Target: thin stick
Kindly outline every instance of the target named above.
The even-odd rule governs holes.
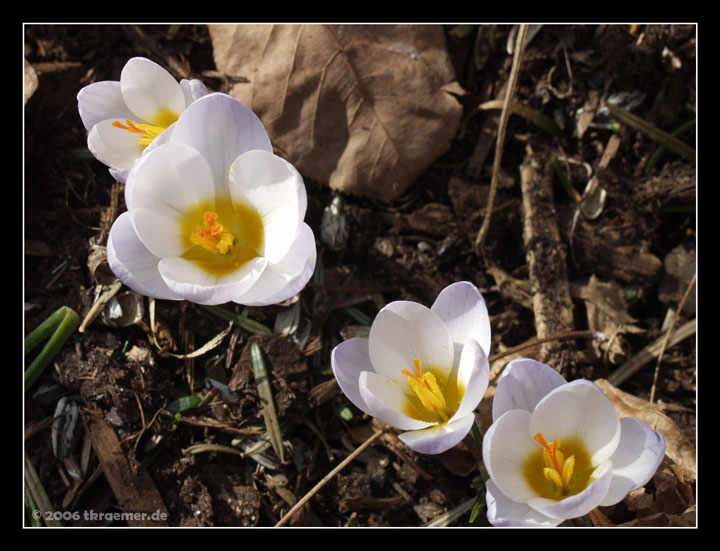
[[[377,431],[355,450],[335,468],[329,473],[313,488],[290,509],[278,522],[274,527],[279,527],[284,525],[300,508],[349,463],[385,432],[383,429]]]
[[[489,362],[493,362],[504,357],[514,354],[528,348],[534,347],[543,343],[558,340],[577,338],[595,338],[606,339],[605,335],[601,332],[589,330],[579,330],[577,331],[571,331],[557,334],[546,337],[536,339],[508,349],[504,351],[491,356],[488,358]]]
[[[680,313],[684,307],[690,293],[696,282],[696,273],[695,273],[683,296],[681,301],[668,329],[662,343],[662,347],[659,354],[654,373],[649,402],[653,404],[655,395],[657,381],[659,372],[659,368],[662,361],[665,350],[672,334]]]
[[[503,107],[500,119],[493,168],[490,192],[486,209],[486,214],[480,229],[476,237],[474,245],[476,252],[480,253],[485,238],[488,231],[497,187],[497,183],[502,157],[503,148],[507,123],[511,112],[510,106],[512,102],[516,87],[519,71],[520,64],[523,56],[528,28],[528,24],[524,24],[519,27],[513,61],[507,89],[503,102]]]

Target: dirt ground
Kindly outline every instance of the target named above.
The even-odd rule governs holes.
[[[673,327],[678,328],[695,318],[694,288],[678,313],[696,268],[695,162],[668,151],[655,163],[656,141],[625,123],[613,132],[602,102],[611,95],[624,94],[621,106],[669,134],[696,118],[696,28],[688,25],[543,26],[525,48],[515,100],[556,121],[562,133],[554,137],[521,114],[509,118],[493,218],[480,255],[472,246],[486,213],[500,111],[474,108],[501,95],[513,62],[506,48],[510,27],[446,26],[446,39],[458,81],[465,90],[463,123],[454,144],[397,202],[382,204],[356,197],[343,197],[351,239],[338,251],[320,240],[321,218],[333,195],[323,183],[306,179],[309,206],[306,219],[317,235],[320,271],[293,305],[249,309],[249,317],[272,329],[293,328],[292,335],[253,335],[234,326],[220,345],[194,358],[184,357],[227,329],[229,322],[194,304],[156,301],[152,326],[147,299],[141,321],[126,327],[110,327],[97,318],[81,332],[75,332],[24,399],[25,452],[63,526],[120,526],[149,524],[103,514],[133,511],[162,511],[150,526],[273,526],[377,427],[343,398],[330,374],[329,355],[335,343],[363,332],[383,303],[403,298],[431,305],[441,288],[457,280],[472,280],[485,296],[491,317],[494,356],[537,337],[590,329],[606,332],[607,341],[580,338],[557,340],[522,351],[559,369],[567,379],[613,380],[617,370]],[[25,57],[38,75],[38,86],[24,107],[24,321],[25,335],[63,305],[86,317],[106,281],[91,260],[103,246],[113,219],[124,210],[122,188],[88,152],[75,97],[81,87],[98,80],[116,80],[128,57],[144,56],[157,61],[177,77],[200,78],[212,91],[225,91],[230,84],[215,69],[210,38],[204,25],[169,27],[31,25],[24,28]],[[406,449],[390,430],[328,482],[287,522],[287,526],[422,526],[434,521],[452,526],[488,526],[483,509],[472,524],[469,518],[483,480],[468,443],[439,456],[423,456]],[[666,348],[658,370],[655,358],[616,385],[623,395],[655,402],[655,410],[692,454],[692,466],[668,457],[657,476],[621,503],[565,525],[695,525],[696,344],[694,335]],[[266,355],[273,398],[286,444],[282,463],[272,448],[238,456],[266,430],[250,358],[251,342],[259,342]],[[79,419],[64,458],[55,457],[51,425],[61,396],[78,406]],[[577,205],[558,177],[564,170],[579,197],[584,192],[590,170],[607,196],[591,217],[576,214]],[[205,399],[200,406],[174,414],[178,399],[189,395]],[[693,128],[678,138],[695,148]],[[483,431],[487,428],[487,407],[478,411]],[[491,366],[496,378],[507,356]],[[298,315],[295,325],[286,322],[291,312]],[[443,522],[443,513],[460,512]],[[224,306],[238,315],[242,307]]]

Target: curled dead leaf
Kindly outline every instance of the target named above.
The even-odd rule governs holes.
[[[666,438],[666,456],[682,469],[682,476],[685,482],[691,485],[696,479],[696,451],[694,446],[682,432],[675,422],[662,412],[662,406],[656,403],[652,403],[622,391],[603,379],[593,381],[599,386],[612,402],[621,418],[626,417],[634,417],[645,422],[654,430],[661,433]]]
[[[293,163],[303,175],[343,192],[388,201],[398,197],[449,147],[459,125],[462,108],[455,96],[464,93],[454,78],[452,65],[446,50],[443,27],[438,25],[209,25],[216,68],[235,83],[228,92],[252,109],[262,120],[278,153]]]

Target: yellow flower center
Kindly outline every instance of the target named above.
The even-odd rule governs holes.
[[[414,374],[404,368],[401,373],[409,378],[407,380],[410,387],[419,400],[422,406],[429,412],[433,414],[439,415],[443,422],[447,422],[450,416],[447,401],[442,389],[444,385],[444,381],[439,382],[431,372],[427,371],[423,373],[421,361],[414,357],[413,361],[416,373]]]
[[[124,124],[117,120],[112,123],[112,126],[126,131],[132,134],[138,134],[137,142],[141,145],[146,148],[155,138],[172,124],[180,117],[173,111],[168,109],[158,110],[154,118],[156,125],[141,123],[136,124],[127,119]]]
[[[220,276],[234,271],[259,255],[264,242],[264,228],[260,215],[251,205],[227,200],[217,202],[214,208],[207,202],[195,206],[183,215],[180,229],[183,240],[187,243],[188,251],[181,256],[193,262],[209,274]]]
[[[585,489],[591,480],[594,469],[591,462],[589,453],[582,442],[574,438],[568,438],[563,443],[564,453],[560,450],[561,443],[559,438],[548,443],[541,433],[537,433],[533,438],[543,448],[528,458],[525,465],[524,474],[527,482],[539,496],[551,499],[558,500],[576,494]]]

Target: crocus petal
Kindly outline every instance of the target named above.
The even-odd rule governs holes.
[[[251,150],[263,150],[272,153],[272,147],[268,136],[260,119],[248,108],[230,96],[220,93],[211,93],[199,99],[187,108],[180,119],[174,124],[172,141],[189,145],[198,150],[206,159],[213,172],[213,177],[216,187],[216,192],[222,196],[229,193],[229,170],[235,160],[242,154]]]
[[[130,212],[124,212],[116,219],[110,231],[107,244],[107,257],[109,266],[115,275],[126,285],[135,291],[143,295],[160,299],[179,300],[183,298],[170,290],[160,275],[158,268],[159,259],[151,253],[138,238],[132,223]]]
[[[494,422],[483,437],[483,462],[490,476],[501,491],[512,501],[523,503],[534,497],[535,493],[526,481],[524,475],[525,464],[528,457],[537,450],[538,444],[530,437],[529,428],[532,413],[521,409],[515,409],[507,412]]]
[[[554,389],[566,383],[565,379],[556,371],[550,367],[537,361],[526,358],[521,358],[510,361],[504,369],[497,385],[496,391],[493,397],[492,412],[493,419],[497,419],[508,410],[515,409],[522,409],[532,412],[542,398]]]
[[[208,91],[203,82],[197,79],[181,79],[179,83],[185,98],[185,106],[186,108],[195,101],[208,94]]]
[[[129,60],[122,70],[120,80],[122,95],[129,109],[142,121],[166,128],[165,116],[169,111],[178,116],[182,113],[186,105],[185,95],[177,80],[168,72],[158,64],[145,58],[136,57]]]
[[[192,246],[188,236],[181,233],[184,216],[194,207],[204,202],[209,203],[210,208],[214,206],[214,188],[209,167],[203,157],[195,150],[183,144],[170,143],[160,146],[149,152],[143,160],[142,170],[134,172],[133,185],[133,219],[138,235],[148,249],[161,258],[181,255]]]
[[[558,501],[537,497],[528,500],[528,504],[542,514],[562,520],[579,517],[587,514],[601,504],[607,494],[613,474],[612,461],[605,461],[595,469],[592,482],[581,492]]]
[[[369,356],[368,345],[368,338],[353,338],[342,342],[335,347],[331,354],[331,367],[334,375],[344,395],[356,406],[365,413],[369,413],[369,407],[361,396],[359,386],[359,379],[362,372],[367,371],[374,372]]]
[[[106,119],[114,120],[118,119],[122,121],[134,118],[133,114],[126,105],[121,92],[120,83],[116,81],[101,81],[89,85],[81,89],[77,96],[79,113],[86,130],[90,131],[93,126]]]
[[[549,517],[532,508],[526,503],[520,503],[513,501],[503,494],[494,482],[490,478],[486,483],[486,494],[487,516],[488,520],[493,526],[502,527],[554,527],[559,525],[564,519],[560,519]]]
[[[545,396],[537,405],[531,416],[529,435],[541,432],[548,442],[557,439],[577,438],[585,444],[593,465],[598,465],[610,458],[617,447],[621,434],[619,419],[615,408],[599,387],[590,381],[579,379],[558,387]]]
[[[462,345],[471,338],[478,342],[488,356],[490,351],[491,341],[491,331],[489,317],[485,301],[476,286],[469,282],[464,281],[451,284],[441,291],[431,308],[445,323],[449,331],[454,344],[456,348],[455,352],[457,359],[462,350]]]
[[[301,222],[297,235],[287,254],[277,263],[269,263],[251,289],[247,293],[233,300],[247,306],[262,306],[279,303],[292,297],[302,290],[313,275],[317,256],[314,234],[311,229],[306,223]]]
[[[432,367],[445,370],[444,376],[449,376],[453,358],[453,345],[446,327],[442,320],[428,308],[415,302],[405,301],[396,301],[385,306],[377,315],[371,327],[369,336],[370,356],[376,371],[394,379],[401,379],[401,384],[409,393],[411,391],[401,371],[407,369],[414,374],[413,358],[421,359],[423,369]]]
[[[90,131],[87,141],[88,147],[92,154],[100,161],[109,167],[124,170],[129,170],[137,158],[142,155],[143,147],[137,140],[137,136],[125,131],[120,131],[111,124],[117,119],[106,119],[95,124]]]
[[[427,454],[439,454],[453,447],[463,440],[470,430],[475,420],[474,414],[471,413],[462,417],[455,418],[447,423],[431,426],[424,429],[404,432],[397,437],[410,448],[420,453]]]
[[[298,225],[304,217],[306,206],[306,193],[302,177],[292,165],[283,159],[269,152],[261,150],[253,150],[240,155],[234,162],[230,170],[230,192],[233,200],[251,204],[262,218],[264,237],[262,250],[258,252],[272,263],[277,263],[287,254],[297,234]]]
[[[407,401],[403,386],[396,380],[375,372],[363,371],[360,375],[358,384],[361,397],[368,408],[367,413],[389,425],[404,430],[414,430],[426,428],[432,424],[419,421],[408,416],[402,411]]]
[[[621,438],[617,448],[611,459],[613,466],[613,475],[609,490],[601,505],[605,506],[617,504],[632,490],[643,486],[652,478],[663,459],[665,454],[666,445],[664,437],[657,432],[653,431],[647,423],[634,418],[621,418],[620,422],[621,426]]]
[[[267,264],[265,259],[257,257],[249,261],[234,271],[221,275],[214,275],[201,268],[193,261],[178,257],[166,257],[161,260],[158,266],[161,276],[172,291],[189,301],[206,305],[217,305],[232,301],[249,290],[260,276]]]
[[[461,402],[451,421],[469,415],[477,406],[484,396],[489,384],[489,363],[484,350],[474,339],[470,339],[465,344],[460,358],[457,379],[458,384],[465,389]]]

